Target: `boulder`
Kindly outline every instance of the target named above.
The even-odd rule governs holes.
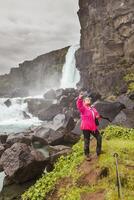
[[[14,184],[14,182],[9,176],[5,176],[3,183],[3,186],[8,186]]]
[[[21,133],[9,134],[6,141],[6,146],[9,147],[13,145],[15,143],[24,143],[28,145],[31,145],[32,139],[32,135],[30,135],[30,134],[26,132],[27,133]]]
[[[55,91],[56,93],[56,98],[59,99],[63,96],[74,96],[72,97],[76,96],[74,97],[78,96],[78,90],[77,90],[73,88],[67,88],[65,89],[59,89]]]
[[[134,128],[134,111],[129,109],[125,109],[119,113],[114,119],[112,122],[112,124],[124,126],[130,128]]]
[[[52,130],[54,129],[43,127],[37,127],[39,128],[35,129],[34,133],[32,134],[33,138],[33,142],[37,141],[44,145],[48,145],[47,144],[51,145],[55,145],[62,144],[64,140],[64,133],[60,132],[59,129],[56,131]]]
[[[65,117],[66,116],[64,124],[64,126],[63,126],[66,130],[67,131],[69,132],[74,129],[75,125],[75,123],[73,117],[69,115],[66,115],[69,113],[66,113]]]
[[[117,98],[117,101],[125,105],[126,108],[132,110],[130,109],[134,109],[134,103],[133,99],[132,101],[130,97],[124,94],[120,96]]]
[[[78,135],[79,138],[80,136],[82,133],[82,132],[80,128],[81,120],[79,119],[76,124],[74,128],[71,132],[72,132],[72,134]]]
[[[115,102],[99,101],[101,102],[96,102],[94,105],[95,109],[96,108],[100,115],[102,115],[104,117],[109,118],[110,121],[111,121],[119,114],[121,110],[125,109],[125,108],[124,104],[123,104],[119,102]],[[102,127],[102,129],[106,127],[109,123],[110,125],[110,122],[109,121],[105,119],[101,119],[99,126],[100,130]]]
[[[39,98],[34,98],[36,99],[30,98],[26,99],[25,101],[28,105],[28,111],[35,116],[38,116],[39,112],[43,109],[45,110],[51,106],[52,105],[52,101],[51,100],[47,100]]]
[[[0,144],[0,158],[1,156],[5,150],[5,149],[4,145]]]
[[[0,161],[0,172],[4,172],[2,171],[4,170],[1,162],[1,158]]]
[[[53,120],[52,124],[52,128],[56,131],[57,130],[64,125],[65,121],[65,115],[60,113],[61,114],[56,115]]]
[[[37,151],[38,150],[33,149],[29,146],[23,143],[15,143],[2,154],[1,161],[5,174],[8,176],[17,183],[22,183],[32,179],[42,174],[43,170],[45,169],[46,163],[45,157],[44,157],[42,153]]]
[[[64,134],[66,133],[62,132],[59,128],[58,130],[54,132],[53,129],[51,132],[50,130],[49,136],[45,139],[47,139],[49,145],[55,145],[64,144]]]
[[[96,102],[94,105],[95,109],[96,108],[100,115],[104,116],[102,117],[107,117],[112,121],[115,117],[121,110],[125,109],[125,105],[119,102],[114,102],[102,101],[98,101],[100,102]]]
[[[48,138],[51,131],[53,131],[49,128],[39,127],[35,129],[33,134],[32,135],[32,142],[36,142],[37,141],[42,145],[47,145],[48,143],[47,138]],[[54,135],[54,130],[53,133]]]
[[[58,89],[55,91],[56,95],[56,99],[61,99],[59,98],[63,95],[64,89],[60,88],[62,89]]]
[[[69,95],[73,96],[77,96],[78,95],[78,91],[76,89],[72,88],[66,88],[65,90],[64,88],[63,95],[68,95],[71,96]]]
[[[0,200],[18,200],[22,199],[21,196],[21,195],[33,185],[35,184],[35,180],[31,180],[21,184],[17,184],[7,176],[4,178],[3,187],[0,194]]]
[[[30,119],[30,116],[24,111],[23,110],[23,115],[25,119]]]
[[[129,98],[132,100],[134,100],[134,92],[133,92],[129,94]]]
[[[4,134],[0,134],[0,142],[3,144],[5,144],[8,136],[6,133],[2,133]]]
[[[38,116],[40,120],[44,121],[47,120],[45,121],[53,120],[54,117],[58,114],[62,112],[62,107],[58,104],[54,104],[50,105],[47,109],[43,109],[39,112]]]
[[[44,94],[44,98],[47,99],[53,99],[51,100],[56,99],[56,94],[55,90],[52,89],[48,91]]]
[[[56,146],[49,146],[50,161],[51,164],[54,164],[60,156],[63,156],[61,155],[65,156],[70,153],[72,152],[70,151],[72,151],[70,147],[62,145],[58,145]]]
[[[8,107],[10,107],[12,104],[10,99],[8,99],[3,103]]]

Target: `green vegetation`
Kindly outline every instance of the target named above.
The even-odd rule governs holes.
[[[47,199],[47,194],[49,198],[56,187],[58,188],[58,200],[81,200],[81,194],[88,194],[99,191],[105,190],[105,200],[118,200],[116,181],[115,159],[112,155],[116,152],[119,156],[118,160],[123,194],[123,200],[133,200],[134,194],[134,158],[133,154],[134,142],[134,129],[130,129],[117,126],[109,126],[104,130],[103,147],[104,153],[100,157],[97,162],[95,162],[94,166],[94,170],[99,169],[102,175],[98,175],[98,180],[96,184],[90,185],[81,183],[81,179],[84,175],[78,170],[78,166],[80,168],[84,158],[83,153],[83,142],[81,139],[75,146],[74,144],[73,150],[71,154],[65,157],[62,156],[55,165],[55,169],[50,173],[42,176],[42,178],[37,181],[36,184],[23,194],[22,197],[23,200],[42,200]],[[57,185],[61,180],[62,184]],[[92,151],[96,151],[93,148]]]
[[[53,190],[58,180],[64,177],[71,177],[75,181],[80,175],[77,171],[77,167],[83,160],[82,144],[80,141],[79,143],[73,146],[73,152],[69,155],[65,157],[61,156],[57,163],[56,162],[55,167],[53,171],[45,175],[45,173],[42,177],[42,178],[37,181],[35,185],[30,188],[27,192],[22,195],[22,199],[25,200],[43,200],[50,191]]]
[[[128,92],[134,92],[134,73],[130,73],[128,74],[124,77],[126,82],[128,83]]]
[[[130,139],[134,140],[134,129],[122,127],[120,126],[110,125],[112,126],[108,126],[105,130],[104,133],[105,139],[110,139],[119,138],[126,139]]]

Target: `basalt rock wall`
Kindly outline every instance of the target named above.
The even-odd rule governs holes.
[[[134,0],[79,0],[79,8],[78,14],[81,27],[81,32],[80,49],[76,52],[77,67],[80,71],[81,77],[80,85],[83,87],[89,88],[97,91],[104,95],[107,95],[115,93],[122,93],[126,86],[124,79],[124,77],[127,73],[134,72]]]

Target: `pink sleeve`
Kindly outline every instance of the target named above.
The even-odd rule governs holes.
[[[78,98],[76,103],[77,105],[78,110],[82,113],[82,111],[83,113],[85,109],[83,105],[83,99],[79,98]]]

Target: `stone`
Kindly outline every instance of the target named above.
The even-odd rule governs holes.
[[[75,124],[74,120],[72,116],[67,116],[67,115],[66,113],[65,123],[64,121],[64,126],[63,127],[67,130],[65,131],[69,132],[74,129],[75,125]]]
[[[129,98],[130,97],[124,94],[120,96],[117,98],[117,101],[125,105],[126,108],[132,110],[130,109],[134,109],[134,101],[133,101]]]
[[[0,136],[0,142],[3,144],[5,144],[8,136],[6,133],[1,133]]]
[[[37,141],[41,143],[39,144],[47,145],[48,143],[48,138],[51,131],[52,133],[52,130],[54,135],[54,131],[49,128],[39,127],[36,129],[35,129],[34,133],[32,135],[32,142],[33,142]]]
[[[55,90],[51,89],[52,90],[48,90],[44,95],[44,98],[47,99],[53,99],[51,100],[56,99],[56,94]]]
[[[14,184],[14,182],[9,176],[5,176],[3,183],[3,186],[8,186]]]
[[[47,108],[48,109],[43,109],[39,112],[38,116],[40,120],[44,121],[47,120],[45,121],[53,120],[53,119],[57,114],[61,113],[62,109],[62,107],[58,104],[52,104],[52,105]]]
[[[58,145],[56,146],[49,146],[50,159],[50,163],[53,164],[56,162],[59,157],[68,155],[72,151],[70,147],[62,145]]]
[[[1,158],[0,160],[0,172],[3,172],[3,167],[1,162]]]
[[[8,99],[3,103],[8,107],[10,107],[12,104],[10,99]]]
[[[35,150],[23,143],[15,143],[2,154],[1,161],[5,174],[13,180],[14,182],[19,183],[23,183],[27,181],[37,177],[37,176],[41,175],[46,166],[46,162],[45,158],[42,153]]]
[[[61,114],[56,115],[53,119],[52,127],[54,130],[58,130],[59,128],[64,126],[65,120],[65,115],[60,113]]]
[[[134,100],[134,92],[129,94],[129,98],[132,100]]]
[[[96,102],[94,105],[95,109],[96,108],[100,115],[102,115],[103,117],[110,118],[108,119],[112,122],[115,117],[119,114],[121,110],[125,109],[125,108],[124,104],[123,104],[119,102],[115,102],[99,101],[101,102]],[[105,119],[101,119],[99,124],[99,128],[102,129],[106,127],[106,126],[110,124],[110,122],[109,121]]]
[[[44,110],[48,108],[52,105],[52,101],[50,100],[46,100],[42,98],[29,98],[24,101],[28,104],[28,110],[32,115],[37,116],[38,116],[39,113],[43,108]]]
[[[32,136],[28,133],[27,132],[25,133],[21,133],[9,134],[6,141],[6,147],[10,147],[11,146],[15,143],[19,143],[17,142],[21,143],[24,143],[28,145],[31,145],[32,140]]]
[[[5,150],[5,148],[1,143],[0,148],[0,158],[1,156]]]
[[[30,119],[30,116],[24,111],[23,110],[23,115],[25,119]]]
[[[46,145],[57,145],[63,143],[64,139],[64,133],[60,132],[59,129],[56,131],[50,128],[42,127],[37,127],[39,128],[35,129],[34,133],[32,134],[33,138],[33,142],[35,141],[39,141],[41,144]]]
[[[103,101],[99,101],[101,102],[96,102],[94,105],[95,109],[96,108],[100,115],[104,116],[102,117],[107,117],[112,121],[115,117],[121,110],[125,109],[125,108],[124,104],[123,104],[119,102],[113,102]]]
[[[18,184],[14,183],[14,181],[13,180],[9,180],[9,177],[7,181],[7,177],[6,175],[4,182],[4,187],[3,187],[1,192],[0,195],[0,200],[16,200],[14,199],[18,200],[18,199],[20,200],[21,199],[21,195],[33,185],[34,185],[36,181],[34,180],[28,181],[24,183]]]
[[[47,138],[48,144],[51,145],[55,145],[64,144],[64,140],[65,132],[63,131],[60,130],[62,129],[58,129],[58,130],[54,132],[52,131],[50,132],[48,137]]]
[[[63,95],[64,89],[60,88],[62,89],[58,89],[54,92],[56,92],[56,98],[59,99],[61,99],[59,98]]]
[[[81,119],[79,119],[76,124],[74,128],[71,132],[74,134],[78,135],[79,138],[82,133],[81,128],[80,130]]]
[[[114,119],[112,122],[112,124],[123,126],[123,127],[134,128],[134,111],[129,109],[125,109],[119,113]]]

